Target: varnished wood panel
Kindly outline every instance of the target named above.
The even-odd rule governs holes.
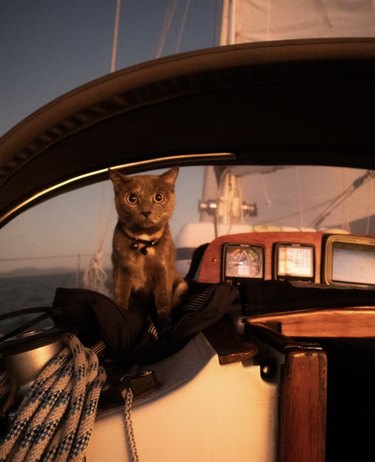
[[[315,248],[315,273],[314,282],[320,282],[321,255],[322,237],[323,233],[319,232],[309,232],[311,231],[301,232],[287,231],[285,232],[254,232],[220,236],[210,243],[203,256],[200,266],[197,279],[201,282],[212,283],[217,283],[221,281],[222,261],[222,253],[223,245],[227,243],[239,243],[263,246],[265,255],[265,279],[270,280],[272,277],[273,245],[278,242],[285,243],[289,243],[312,244]]]
[[[281,372],[279,406],[279,462],[295,462],[299,461],[320,462],[325,461],[326,412],[327,358],[325,352],[306,349],[299,350],[298,349],[287,352],[286,360]]]
[[[326,449],[326,419],[327,397],[327,355],[320,345],[315,343],[297,341],[280,333],[261,323],[247,323],[245,329],[246,335],[250,341],[259,342],[276,350],[284,355],[284,360],[280,372],[278,412],[278,462],[324,462]]]
[[[375,337],[375,307],[358,307],[354,308],[326,309],[309,310],[295,312],[273,313],[261,315],[249,316],[246,322],[253,323],[261,322],[266,323],[278,323],[282,334],[293,337],[310,337],[341,338],[348,337],[352,338]]]

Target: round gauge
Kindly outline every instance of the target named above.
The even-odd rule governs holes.
[[[262,278],[263,262],[263,255],[261,247],[252,246],[228,245],[226,251],[226,255],[225,276],[243,278]]]

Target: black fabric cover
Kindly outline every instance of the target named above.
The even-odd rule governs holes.
[[[232,309],[232,305],[238,296],[237,289],[229,284],[204,284],[189,280],[189,289],[181,305],[173,310],[172,325],[171,329],[160,338],[156,337],[151,332],[150,326],[152,322],[145,307],[132,310],[124,310],[117,306],[111,298],[97,292],[85,289],[57,288],[53,302],[51,316],[57,327],[73,330],[84,344],[90,345],[102,339],[113,354],[118,358],[127,362],[150,362],[173,352],[182,346],[195,334],[218,321],[226,313]]]
[[[141,310],[136,311],[124,310],[118,307],[109,297],[97,292],[85,289],[57,288],[55,294],[52,306],[52,312],[51,316],[57,326],[74,329],[85,344],[91,344],[103,338],[108,348],[120,355],[127,354],[133,347],[144,330],[147,317],[147,314]]]
[[[238,289],[230,284],[226,283],[211,284],[201,283],[192,280],[188,281],[189,289],[183,304],[173,311],[173,325],[168,337],[168,342],[171,348],[179,348],[185,341],[198,332],[212,325],[221,319],[227,313],[233,309],[233,303],[238,300]]]

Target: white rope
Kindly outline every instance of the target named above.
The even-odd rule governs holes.
[[[139,459],[137,451],[134,433],[131,415],[131,412],[133,400],[133,395],[132,390],[129,388],[125,390],[125,405],[124,409],[125,413],[126,430],[126,434],[129,446],[130,452],[131,462],[139,462]]]
[[[66,346],[53,358],[46,365],[31,386],[19,407],[7,432],[0,442],[0,462],[42,461],[65,462],[82,462],[85,458],[84,454],[90,439],[95,419],[100,393],[106,379],[105,370],[99,366],[98,358],[92,350],[85,348],[73,334],[67,334],[65,338]]]

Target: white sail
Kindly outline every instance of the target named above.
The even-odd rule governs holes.
[[[338,0],[223,0],[223,15],[220,41],[222,45],[238,43],[305,38],[350,37],[375,37],[375,10],[373,0],[352,0],[348,1]]]

